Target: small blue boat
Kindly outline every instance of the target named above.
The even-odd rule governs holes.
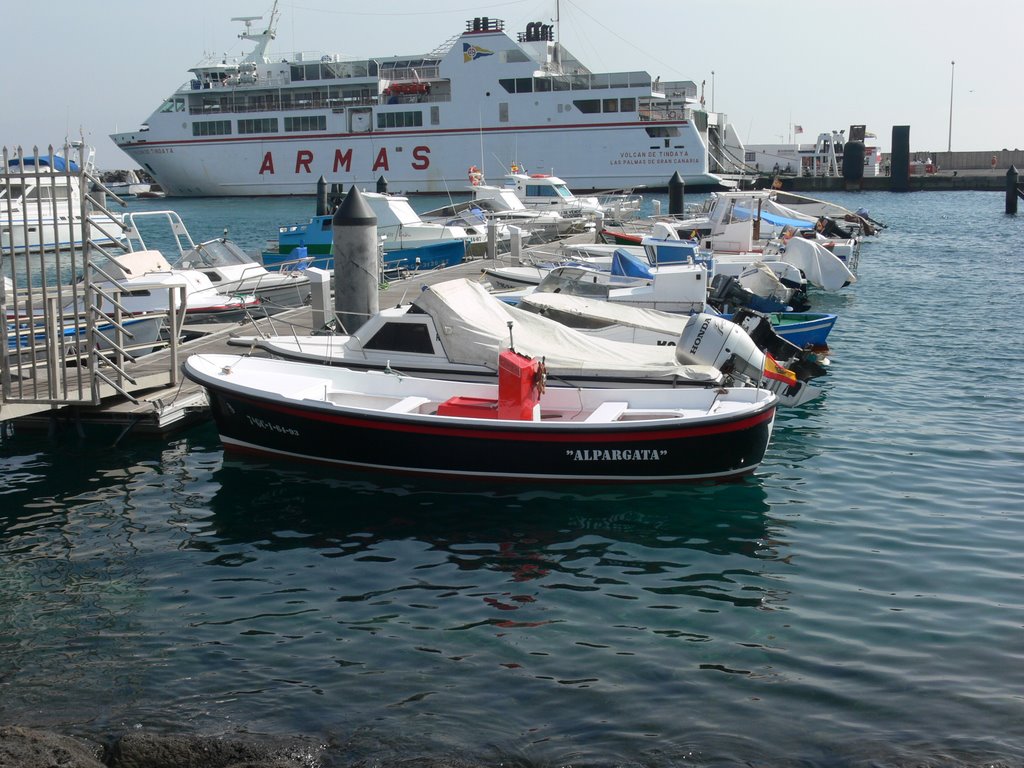
[[[823,351],[828,349],[827,338],[837,319],[837,315],[829,313],[797,312],[771,312],[765,313],[769,317],[773,330],[782,338],[803,349],[810,347],[813,350]],[[732,314],[726,314],[722,316],[732,319]]]
[[[401,247],[390,250],[385,249],[383,253],[383,268],[385,272],[400,271],[424,271],[459,264],[464,260],[466,253],[466,240],[450,240],[446,239],[422,245]],[[329,250],[311,253],[307,246],[297,246],[288,251],[264,252],[262,256],[264,267],[270,270],[280,269],[285,264],[301,269],[312,266],[330,270],[334,270],[334,259]]]

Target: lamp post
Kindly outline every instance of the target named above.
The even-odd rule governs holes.
[[[949,123],[949,128],[947,152],[951,152],[951,139],[952,131],[953,109],[953,89],[955,69],[955,60],[951,60],[950,100]]]
[[[712,82],[712,112],[716,111],[715,110],[715,72],[711,70]]]

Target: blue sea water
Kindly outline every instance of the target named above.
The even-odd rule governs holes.
[[[0,721],[96,736],[122,732],[307,734],[328,743],[327,764],[379,764],[415,758],[526,765],[986,765],[1024,762],[1024,351],[1019,320],[1024,284],[1024,218],[1004,215],[1002,193],[828,194],[850,208],[864,207],[889,227],[863,247],[857,283],[835,294],[813,294],[815,308],[839,313],[823,399],[779,414],[768,456],[753,478],[729,485],[541,488],[364,476],[225,456],[209,423],[168,438],[124,439],[99,432],[17,433],[0,443]],[[282,225],[307,218],[311,201],[167,200],[132,205],[177,208],[197,239],[228,232],[247,247],[258,248]]]

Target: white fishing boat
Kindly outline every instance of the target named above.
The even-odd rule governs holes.
[[[669,99],[646,71],[594,73],[556,40],[552,25],[532,21],[520,35],[509,35],[502,20],[477,16],[452,43],[437,47],[424,41],[423,53],[355,59],[331,54],[270,54],[278,19],[276,1],[264,29],[252,27],[258,17],[247,17],[241,38],[253,42],[253,50],[241,57],[214,56],[191,68],[188,80],[165,99],[137,130],[114,134],[111,139],[154,178],[168,195],[214,196],[313,195],[321,173],[330,183],[365,184],[384,175],[395,193],[443,193],[464,185],[471,144],[485,157],[515,158],[529,169],[555,169],[576,190],[613,190],[664,186],[677,170],[689,189],[728,187],[714,170],[712,156],[742,156],[742,147],[724,115],[706,111],[698,101]]]
[[[82,192],[83,178],[94,170],[92,149],[75,142],[59,152],[26,156],[19,153],[11,157],[4,149],[4,163],[0,170],[0,251],[6,253],[41,250],[51,251],[83,246],[87,235],[94,243],[109,244],[121,239],[120,219],[98,210],[90,210],[83,216]]]
[[[547,387],[541,361],[504,349],[491,363],[497,382],[475,383],[414,377],[381,371],[363,371],[238,355],[192,355],[184,362],[184,375],[206,388],[222,442],[228,450],[320,463],[345,468],[480,479],[619,482],[672,482],[732,478],[753,472],[764,456],[772,431],[777,398],[761,388],[656,388],[622,389]]]

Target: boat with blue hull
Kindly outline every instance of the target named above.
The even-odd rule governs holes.
[[[413,245],[382,251],[383,272],[400,271],[422,271],[456,265],[464,260],[466,252],[466,240],[442,240],[417,245]],[[311,256],[305,246],[300,246],[286,253],[275,251],[267,251],[262,254],[263,266],[269,270],[278,270],[286,266],[301,269],[312,266],[328,270],[334,270],[334,258],[329,251]]]

